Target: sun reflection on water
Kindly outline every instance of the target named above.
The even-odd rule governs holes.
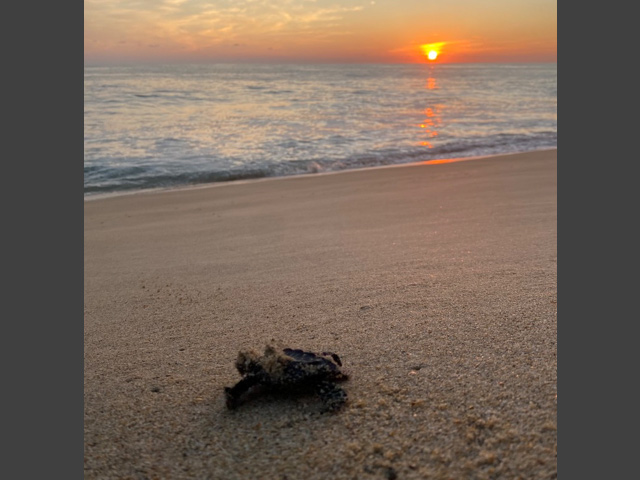
[[[445,106],[441,103],[434,103],[423,110],[425,117],[418,126],[422,129],[419,144],[427,148],[433,148],[432,138],[433,139],[438,136],[440,130],[442,125],[442,112]],[[429,69],[428,77],[426,78],[425,89],[429,91],[435,91],[439,89],[438,81],[433,74],[433,70]]]
[[[438,130],[441,126],[442,122],[442,118],[441,114],[444,107],[442,104],[438,103],[427,107],[424,111],[425,118],[422,121],[419,126],[422,130],[421,138],[425,139],[420,141],[420,145],[429,148],[433,148],[433,144],[430,140],[438,136]],[[435,78],[430,76],[427,80],[427,89],[432,90],[438,88]]]

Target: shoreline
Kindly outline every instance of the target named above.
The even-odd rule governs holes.
[[[305,478],[309,480],[366,478],[555,478],[557,474],[557,149],[431,165],[407,164],[270,179],[282,182],[244,181],[116,196],[84,203],[84,478]],[[260,395],[231,412],[225,406],[224,389],[241,379],[233,364],[240,350],[262,350],[267,343],[319,352],[337,352],[350,379],[341,384],[348,396],[347,404],[335,414],[322,414],[315,395]]]
[[[258,178],[196,184],[189,184],[170,187],[157,187],[145,189],[136,189],[104,193],[84,194],[84,202],[122,196],[166,192],[187,189],[195,189],[242,184],[249,183],[267,181],[302,177],[328,175],[346,173],[363,170],[393,168],[398,167],[421,165],[437,165],[441,164],[485,159],[496,157],[501,157],[524,154],[536,152],[557,152],[557,148],[541,149],[497,154],[465,157],[458,157],[435,159],[423,161],[355,168],[349,169],[321,172],[297,174],[282,176],[274,176]]]

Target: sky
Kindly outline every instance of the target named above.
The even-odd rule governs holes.
[[[557,0],[84,0],[84,64],[257,62],[290,63],[463,63],[557,62]],[[434,60],[429,60],[428,51],[435,51]]]

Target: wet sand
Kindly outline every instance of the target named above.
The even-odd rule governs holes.
[[[361,170],[105,198],[85,201],[84,460],[86,479],[132,478],[293,479],[554,478],[557,473],[557,150],[552,150],[450,163]],[[224,406],[223,389],[241,379],[233,364],[239,350],[258,349],[272,341],[283,346],[338,353],[352,378],[343,385],[350,399],[337,414],[321,414],[321,403],[313,396],[263,395],[230,412]]]

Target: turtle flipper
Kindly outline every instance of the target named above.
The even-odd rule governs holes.
[[[347,399],[347,392],[334,382],[328,381],[322,381],[317,383],[316,388],[316,392],[324,404],[323,411],[335,412],[341,408],[345,403]]]
[[[248,375],[243,378],[232,387],[225,387],[226,406],[230,409],[234,409],[242,403],[241,400],[242,395],[254,386],[261,383],[262,379],[260,375],[254,375]]]

